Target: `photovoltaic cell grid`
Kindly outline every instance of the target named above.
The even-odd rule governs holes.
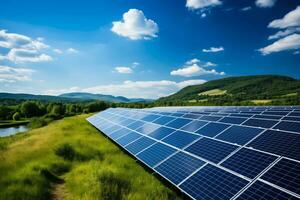
[[[92,116],[87,119],[90,123],[119,145],[193,199],[296,199],[300,199],[300,106],[267,106],[257,107],[245,106],[243,107],[160,107],[148,109],[137,109],[111,108]]]

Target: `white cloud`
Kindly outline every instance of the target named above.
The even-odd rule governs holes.
[[[76,49],[72,48],[68,48],[67,51],[68,53],[75,54],[80,52]]]
[[[197,9],[201,9],[201,10],[210,8],[211,7],[217,6],[222,4],[223,3],[219,0],[187,0],[186,3],[186,7],[193,10]]]
[[[268,37],[269,40],[276,39],[278,39],[294,33],[299,32],[300,32],[300,27],[296,27],[298,28],[290,28],[282,31],[278,31],[278,32]]]
[[[46,54],[38,52],[40,51],[35,50],[21,49],[16,49],[14,48],[10,50],[6,56],[2,56],[1,55],[0,60],[8,60],[12,62],[18,63],[31,62],[42,62],[49,61],[53,60],[51,56],[50,56]]]
[[[282,19],[278,19],[274,20],[270,23],[269,23],[268,27],[271,28],[280,28],[282,29],[291,27],[295,27],[300,26],[300,6],[298,6],[295,10],[291,11],[285,15]]]
[[[125,81],[120,84],[116,84],[102,85],[86,88],[73,87],[68,89],[54,90],[49,90],[44,93],[49,94],[55,95],[68,92],[87,92],[101,94],[108,94],[117,96],[121,95],[130,98],[147,98],[152,99],[161,97],[169,95],[176,92],[186,86],[191,85],[202,84],[207,81],[199,79],[197,80],[190,80],[179,82],[171,81],[167,80],[153,81]]]
[[[242,7],[241,11],[248,11],[252,9],[252,7],[250,6],[248,6],[243,8]]]
[[[214,69],[204,69],[207,67],[215,66],[217,65],[211,62],[201,62],[201,61],[197,59],[193,59],[191,60],[186,62],[184,66],[178,69],[171,71],[170,74],[174,76],[181,76],[188,77],[204,75],[225,75],[225,72],[218,72]]]
[[[216,52],[224,51],[224,49],[221,45],[220,47],[211,47],[208,49],[203,49],[202,51],[207,53],[211,52],[215,53]]]
[[[286,30],[281,30],[274,34],[268,37],[269,40],[275,39],[279,39],[272,44],[258,50],[264,55],[270,54],[270,53],[283,51],[300,49],[300,33],[299,35],[300,29],[300,6],[297,7],[297,8],[293,10],[288,13],[281,19],[276,19],[269,23],[268,27],[271,28],[285,29]]]
[[[295,50],[300,48],[300,34],[292,34],[276,41],[272,44],[258,50],[264,55],[267,55],[271,53],[290,50]]]
[[[17,81],[30,81],[31,79],[32,74],[35,72],[34,70],[26,68],[18,68],[6,66],[1,66],[0,64],[0,82],[4,82],[13,83]]]
[[[50,46],[44,43],[42,38],[33,39],[27,36],[19,34],[13,33],[9,33],[8,34],[6,30],[0,30],[0,47],[6,48],[9,49],[7,55],[2,55],[0,56],[0,60],[8,60],[12,62],[18,63],[19,62],[35,62],[50,61],[52,60],[51,56],[50,56],[43,52],[43,50],[49,48]]]
[[[63,54],[63,51],[59,49],[53,49],[54,52],[58,54]]]
[[[130,67],[126,67],[118,66],[120,67],[115,67],[115,71],[122,74],[129,74],[133,73],[133,71]]]
[[[111,31],[121,36],[126,37],[132,40],[147,39],[154,38],[152,37],[157,37],[158,30],[158,26],[153,20],[149,19],[146,18],[143,12],[143,11],[136,9],[130,9],[129,11],[123,14],[123,19],[120,21],[114,21],[112,26]]]
[[[255,5],[256,3],[256,6],[264,8],[270,7],[274,6],[274,5],[276,1],[277,0],[256,0]]]

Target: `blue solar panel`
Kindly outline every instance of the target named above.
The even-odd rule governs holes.
[[[300,196],[300,172],[299,168],[300,158],[300,106],[253,106],[246,106],[242,107],[178,107],[142,109],[136,109],[114,108],[98,113],[87,119],[94,126],[145,164],[157,172],[185,193],[195,199],[257,199],[293,199]]]
[[[189,133],[182,131],[176,131],[168,136],[164,139],[162,141],[164,142],[172,145],[179,148],[182,148],[186,146],[192,142],[200,137],[201,136]]]
[[[177,118],[167,116],[163,116],[159,118],[152,122],[154,123],[162,125],[166,124],[175,119]]]
[[[151,138],[143,137],[131,143],[124,147],[127,149],[127,150],[133,154],[136,154],[149,146],[155,143],[155,140],[149,139]]]
[[[141,119],[141,120],[151,122],[155,120],[161,116],[159,115],[149,114],[151,115],[148,115]]]
[[[243,123],[243,125],[244,125],[256,127],[269,128],[273,127],[274,125],[278,123],[278,121],[272,120],[255,119],[254,119],[250,119]]]
[[[215,138],[233,143],[239,144],[242,145],[246,144],[248,142],[256,136],[263,131],[263,129],[238,126],[234,125],[226,130]]]
[[[121,137],[122,136],[123,136],[129,133],[130,131],[131,130],[124,128],[120,128],[122,129],[119,129],[111,134],[110,135],[110,139],[111,137],[114,141],[115,140]]]
[[[180,185],[180,188],[187,192],[191,196],[196,199],[211,200],[219,200],[230,199],[238,192],[249,183],[247,181],[241,178],[223,170],[212,165],[208,164]]]
[[[215,136],[221,132],[223,131],[231,125],[224,124],[212,122],[208,124],[203,127],[197,131],[195,132],[209,137],[213,137]]]
[[[166,126],[179,129],[180,128],[191,122],[192,120],[180,118],[179,118],[175,119],[176,120],[169,122],[171,123],[166,124]]]
[[[149,136],[156,139],[160,140],[170,134],[176,130],[165,127],[161,127],[157,129],[149,134],[147,135]]]
[[[152,167],[153,167],[161,161],[162,161],[168,157],[169,156],[176,152],[176,149],[172,148],[161,143],[157,143],[143,151],[138,154],[137,155],[138,158],[149,166]]]
[[[217,121],[223,117],[215,116],[201,116],[203,117],[199,118],[200,120],[213,121]]]
[[[279,186],[284,188],[295,193],[300,194],[300,162],[298,162],[282,158],[278,163],[277,163],[261,177],[262,179]]]
[[[283,130],[287,131],[291,131],[300,133],[300,123],[298,122],[292,122],[282,121],[273,128],[275,129]]]
[[[180,129],[183,130],[191,132],[194,132],[200,128],[207,124],[207,122],[203,121],[202,121],[197,120],[193,121]]]
[[[161,126],[154,124],[150,123],[146,123],[137,129],[136,130],[136,131],[141,133],[142,134],[148,134],[154,131],[160,127]]]
[[[270,130],[267,130],[267,131],[263,133],[258,137],[256,138],[249,144],[247,146],[255,148],[264,151],[287,157],[292,158],[299,160],[300,160],[300,134],[291,133],[287,132]]]
[[[251,185],[248,189],[239,196],[238,196],[237,200],[299,200],[299,199],[287,193],[275,188],[260,181],[256,181],[255,183]]]
[[[196,170],[205,164],[205,162],[201,160],[182,152],[179,152],[174,155],[167,159],[167,160],[163,162],[155,168],[157,171],[173,183],[178,184],[186,178]]]
[[[117,140],[117,141],[120,145],[125,146],[128,144],[141,137],[142,135],[139,134],[135,132],[132,131],[130,132],[126,135],[118,139]]]
[[[187,151],[203,158],[213,162],[218,163],[226,157],[232,152],[239,147],[237,146],[222,142],[206,138],[203,138],[201,139],[185,149]]]
[[[230,117],[224,117],[224,118],[220,120],[220,122],[234,124],[240,124],[247,120],[247,118]]]
[[[146,123],[141,121],[137,121],[132,123],[128,125],[127,126],[127,127],[134,130],[140,127]]]
[[[253,179],[258,175],[265,169],[273,162],[277,159],[277,157],[272,155],[245,148],[242,148],[230,157],[224,161],[221,165],[238,173],[245,176],[250,178]]]

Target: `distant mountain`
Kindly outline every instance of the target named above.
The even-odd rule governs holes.
[[[260,75],[256,76],[251,76],[233,77],[216,80],[209,81],[203,84],[198,85],[188,86],[182,89],[176,93],[166,97],[161,98],[157,100],[158,102],[187,101],[191,102],[194,101],[203,102],[208,101],[224,103],[225,102],[234,102],[248,101],[259,102],[282,99],[287,98],[295,98],[299,99],[300,95],[300,81],[290,77],[273,75]]]
[[[72,93],[67,93],[59,95],[59,97],[70,98],[83,99],[98,100],[112,102],[124,103],[141,102],[146,102],[153,101],[148,99],[136,98],[132,99],[121,96],[114,96],[110,95],[96,94],[80,92],[74,92]]]
[[[69,102],[86,101],[95,100],[99,100],[109,102],[122,103],[143,102],[148,102],[152,100],[144,99],[129,99],[125,97],[120,96],[104,95],[100,94],[82,93],[70,93],[62,94],[58,96],[42,95],[38,95],[19,93],[0,93],[0,99],[5,99],[26,100],[38,100],[42,101]]]

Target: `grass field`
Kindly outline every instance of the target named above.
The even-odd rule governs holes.
[[[223,95],[227,93],[227,91],[226,90],[214,89],[212,90],[211,90],[199,93],[200,97],[201,95],[216,96]]]
[[[84,119],[89,115],[82,115],[63,119],[52,123],[47,126],[29,131],[25,134],[19,134],[5,138],[0,138],[0,200],[22,200],[65,199],[69,200],[124,199],[182,199],[176,193],[160,181],[156,176],[151,173],[127,154],[120,149],[108,139],[101,134]]]

